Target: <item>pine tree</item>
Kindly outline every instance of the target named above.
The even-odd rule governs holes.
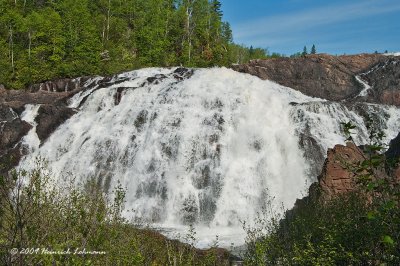
[[[311,49],[311,54],[316,54],[316,48],[314,44],[313,45]]]
[[[250,46],[249,51],[249,57],[252,58],[254,53],[254,49],[253,46]]]
[[[307,48],[308,47],[304,46],[302,54],[302,56],[304,56],[308,54]]]

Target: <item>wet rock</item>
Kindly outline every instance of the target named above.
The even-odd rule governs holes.
[[[42,144],[61,124],[62,124],[73,115],[77,112],[70,108],[63,106],[58,106],[46,104],[45,105],[41,105],[38,111],[38,114],[35,120],[38,125],[36,129],[37,134]]]
[[[391,170],[391,174],[393,174],[398,182],[400,182],[400,163],[399,165],[400,159],[400,132],[396,137],[396,138],[391,141],[388,149],[385,154],[386,156],[387,162],[389,165],[389,169]]]
[[[400,132],[394,139],[390,141],[389,148],[386,152],[385,154],[388,160],[389,159],[396,159],[400,158]]]
[[[2,150],[11,148],[17,144],[20,141],[22,137],[26,135],[31,128],[30,124],[18,118],[14,120],[9,122],[1,122],[0,127],[0,137],[1,135],[0,144],[0,149]]]
[[[198,219],[198,213],[199,209],[196,203],[194,196],[190,196],[184,200],[183,205],[181,211],[181,215],[182,223],[186,225],[188,225],[195,224]]]
[[[325,153],[320,147],[315,139],[309,132],[304,132],[306,133],[301,133],[299,137],[299,146],[302,148],[305,159],[310,163],[310,167],[308,170],[308,176],[316,177],[317,176],[321,173],[325,158]]]
[[[74,95],[83,89],[83,84],[90,79],[86,77],[74,79],[60,79],[32,85],[24,90],[12,90],[0,89],[0,112],[1,128],[0,161],[10,169],[18,164],[21,157],[25,151],[21,143],[22,138],[28,133],[32,126],[19,118],[25,109],[25,104],[41,105],[36,118],[37,125],[37,133],[42,144],[52,132],[67,119],[73,115],[75,111],[67,107],[67,100]]]
[[[20,119],[14,110],[0,103],[0,170],[1,175],[5,173],[10,169],[18,164],[19,160],[22,156],[20,144],[21,139],[27,134],[32,127],[30,124]]]
[[[117,105],[121,102],[122,97],[123,93],[126,89],[127,88],[122,87],[118,87],[115,94],[114,95],[114,104]]]
[[[191,77],[194,73],[195,72],[191,69],[184,68],[180,67],[181,68],[177,68],[173,73],[174,78],[177,80],[183,80]]]
[[[147,122],[148,111],[146,110],[142,110],[137,116],[134,122],[135,127],[136,127],[139,132],[142,131],[143,128],[145,123]]]
[[[168,77],[162,74],[157,74],[159,75],[156,75],[152,77],[147,78],[146,81],[150,84],[159,84],[160,82],[166,78]]]

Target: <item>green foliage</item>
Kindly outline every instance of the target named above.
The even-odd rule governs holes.
[[[244,45],[231,44],[229,47],[229,52],[230,62],[234,63],[235,64],[243,64],[255,59],[268,59],[275,58],[284,57],[284,55],[278,53],[274,53],[270,54],[269,53],[267,49],[257,48],[253,48],[252,46],[248,47]]]
[[[232,32],[229,23],[222,21],[221,3],[217,0],[103,0],[16,1],[0,0],[0,83],[9,88],[19,89],[31,84],[55,78],[102,74],[110,74],[142,67],[182,65],[196,67],[225,66],[238,62],[243,63],[256,58],[265,58],[267,54],[262,48],[251,49],[233,44]]]
[[[195,232],[193,228],[188,233],[192,244],[183,244],[174,240],[169,240],[158,233],[144,229],[138,229],[123,218],[121,214],[124,208],[126,191],[119,182],[114,189],[112,199],[104,193],[95,180],[91,180],[84,184],[77,184],[73,178],[67,176],[64,182],[54,180],[48,172],[46,165],[42,160],[38,160],[36,169],[29,172],[21,170],[13,170],[9,177],[0,177],[0,265],[7,265],[225,265],[227,261],[227,253],[215,257],[216,251],[212,249],[200,252],[194,248]],[[91,252],[101,252],[97,254],[77,254],[82,251]],[[50,251],[64,252],[64,254],[49,254]],[[13,253],[13,249],[19,251]]]
[[[311,199],[297,210],[287,213],[284,219],[279,222],[270,220],[270,216],[264,217],[264,225],[268,224],[268,230],[263,229],[264,234],[260,234],[256,237],[250,233],[248,241],[249,245],[246,255],[246,260],[249,265],[357,265],[366,265],[386,262],[394,265],[400,263],[400,255],[398,251],[398,243],[392,245],[392,237],[381,238],[382,234],[388,236],[395,232],[397,238],[400,226],[392,222],[390,227],[386,227],[377,219],[371,219],[365,214],[374,211],[376,205],[366,205],[367,198],[361,194],[352,193],[340,196],[328,202],[324,202],[316,199]]]
[[[97,186],[95,182],[90,181],[81,189],[75,187],[73,180],[61,186],[57,186],[55,182],[47,172],[45,164],[39,161],[38,166],[35,170],[28,172],[21,170],[14,170],[7,181],[3,178],[3,185],[0,190],[2,217],[0,226],[0,262],[5,265],[21,264],[38,265],[69,264],[99,265],[101,261],[106,264],[141,265],[143,258],[138,248],[138,243],[136,235],[124,222],[121,216],[122,187],[116,187],[116,199],[112,202]],[[44,254],[46,249],[50,250],[65,251],[69,250],[73,254],[77,251],[83,250],[104,252],[104,254],[92,255],[70,255]],[[13,248],[20,252],[14,254],[9,253]],[[24,249],[29,250],[33,254],[24,254]]]

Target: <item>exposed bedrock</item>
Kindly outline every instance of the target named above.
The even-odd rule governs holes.
[[[274,81],[280,84],[297,90],[307,95],[334,101],[340,101],[344,100],[351,101],[363,101],[386,104],[400,105],[400,57],[377,54],[368,54],[336,56],[324,54],[318,54],[297,58],[280,58],[264,60],[253,60],[247,64],[231,66],[234,70]],[[362,97],[358,97],[359,93],[364,89],[364,85],[356,79],[357,75],[371,87],[366,96]]]

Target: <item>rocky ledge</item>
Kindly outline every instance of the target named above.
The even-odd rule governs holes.
[[[76,79],[62,79],[35,84],[24,90],[8,90],[0,85],[0,138],[0,174],[3,174],[13,167],[17,165],[20,159],[26,152],[21,141],[27,134],[33,125],[22,119],[26,104],[40,105],[35,121],[38,125],[37,129],[37,133],[41,142],[45,141],[50,134],[60,125],[73,115],[77,111],[67,106],[67,100],[88,85],[87,82],[91,78],[80,78]]]
[[[231,66],[234,70],[274,81],[282,85],[292,88],[312,97],[317,97],[334,101],[364,101],[375,103],[389,104],[400,106],[400,57],[377,54],[368,54],[335,56],[324,54],[319,54],[315,55],[309,55],[298,58],[281,58],[262,60],[253,60],[247,64]],[[359,94],[366,89],[365,94]]]

